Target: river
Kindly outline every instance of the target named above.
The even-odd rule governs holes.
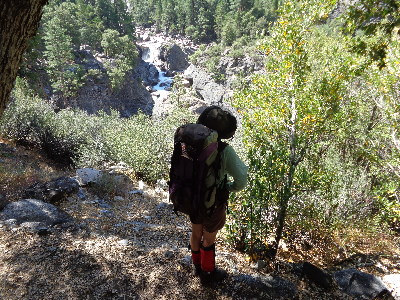
[[[164,111],[164,107],[169,96],[173,81],[173,78],[166,76],[166,72],[162,71],[161,68],[162,62],[158,59],[160,51],[161,41],[155,40],[149,40],[151,41],[141,43],[140,45],[143,50],[142,55],[142,59],[152,65],[157,69],[158,73],[158,83],[152,86],[152,90],[151,94],[154,102],[153,116],[157,116],[162,115]]]

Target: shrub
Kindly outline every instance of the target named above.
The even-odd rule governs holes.
[[[40,148],[50,157],[59,162],[70,165],[100,167],[107,163],[115,163],[124,162],[132,168],[137,176],[153,183],[158,179],[168,177],[169,161],[172,152],[174,130],[181,124],[194,121],[194,115],[189,113],[186,107],[180,106],[163,119],[154,119],[144,114],[140,113],[129,118],[120,118],[118,112],[113,111],[109,114],[102,112],[97,115],[89,115],[79,110],[62,110],[56,113],[50,104],[33,95],[22,81],[18,80],[14,95],[15,99],[5,112],[0,122],[0,131],[1,135],[17,141],[34,145]]]
[[[185,111],[179,109],[164,119],[152,119],[151,117],[141,113],[126,119],[121,119],[114,114],[110,116],[103,115],[103,124],[107,124],[101,128],[101,143],[92,143],[87,147],[81,148],[80,155],[81,159],[79,164],[84,164],[88,162],[86,158],[92,157],[92,151],[99,152],[93,156],[116,163],[123,162],[133,168],[137,176],[144,179],[149,182],[155,182],[159,179],[168,177],[169,160],[172,153],[173,145],[173,135],[176,128],[179,125],[188,121],[193,121],[193,117]],[[99,164],[101,161],[94,162],[92,158],[90,164]]]

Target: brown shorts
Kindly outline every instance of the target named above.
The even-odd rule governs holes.
[[[207,214],[197,216],[197,217],[190,216],[190,221],[194,224],[202,224],[207,232],[212,233],[221,229],[222,229],[225,223],[226,219],[226,203],[225,203],[218,205],[210,216],[205,215]]]

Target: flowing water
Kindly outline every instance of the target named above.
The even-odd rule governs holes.
[[[160,68],[158,64],[158,57],[160,44],[154,43],[148,43],[150,44],[146,44],[142,55],[142,59],[146,62],[147,62],[155,66],[157,70],[159,75],[158,80],[159,78],[159,81],[157,85],[152,86],[153,90],[160,91],[167,91],[171,86],[173,81],[172,77],[170,77],[166,76],[166,72],[163,72]]]
[[[151,93],[154,103],[152,115],[155,116],[160,116],[164,114],[166,109],[168,97],[169,96],[171,87],[173,82],[173,78],[166,76],[166,72],[163,72],[160,67],[162,64],[158,58],[159,54],[159,49],[162,43],[158,41],[149,41],[151,42],[146,42],[141,45],[143,48],[142,59],[152,65],[157,69],[158,73],[158,83],[152,86],[152,91]]]

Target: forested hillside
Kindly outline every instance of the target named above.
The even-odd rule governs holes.
[[[332,271],[338,265],[358,255],[389,258],[397,267],[381,271],[382,276],[397,270],[400,263],[400,56],[400,0],[333,1],[221,0],[51,0],[45,8],[40,28],[24,57],[9,106],[0,119],[0,137],[9,144],[35,149],[70,170],[83,167],[106,169],[115,165],[124,165],[124,175],[157,188],[168,180],[174,130],[183,123],[194,122],[204,107],[215,104],[231,109],[240,121],[235,137],[228,141],[250,168],[246,190],[230,196],[228,220],[222,234],[229,251],[238,251],[251,263],[267,262],[277,272],[279,262],[294,263],[308,261]],[[131,105],[137,104],[139,95],[166,105],[168,109],[156,115],[153,106],[143,113],[140,109],[126,116],[111,105],[103,111],[90,112],[81,110],[72,105],[84,88],[101,91],[105,95],[114,95],[134,84],[133,92],[122,97]],[[186,69],[169,71],[166,57],[162,69],[143,60],[143,53],[148,50],[146,41],[159,43],[164,57],[174,48]],[[10,183],[15,180],[32,183],[32,178],[0,165],[0,200],[17,201],[19,188]],[[208,74],[214,88],[204,91],[206,85],[198,87],[186,73],[187,64],[195,72]],[[172,83],[164,100],[153,90],[162,73],[168,75]],[[115,192],[110,182],[102,182],[105,200],[114,198]],[[226,88],[229,92],[210,101],[203,93],[215,94]],[[148,73],[155,71],[154,84],[146,84]],[[136,75],[146,69],[146,76]],[[182,38],[189,40],[186,48]]]
[[[109,59],[104,66],[110,79],[113,88],[118,88],[122,83],[127,72],[134,67],[137,59],[138,52],[134,43],[136,39],[135,28],[153,26],[160,32],[173,35],[178,34],[184,35],[196,42],[203,43],[209,43],[214,42],[226,46],[236,45],[240,48],[256,44],[257,40],[267,35],[270,27],[276,18],[279,1],[127,1],[117,0],[112,2],[104,0],[94,1],[51,1],[45,8],[40,29],[36,37],[31,41],[30,48],[26,53],[23,66],[20,71],[21,75],[36,80],[41,70],[46,72],[40,76],[47,76],[54,92],[60,92],[66,97],[74,96],[79,88],[87,81],[100,76],[101,70],[84,68],[79,62],[83,59],[87,50],[104,53]]]
[[[268,28],[277,17],[277,10],[281,1],[277,0],[259,0],[251,1],[231,0],[185,1],[181,0],[153,1],[135,1],[128,1],[132,10],[133,19],[136,24],[143,26],[156,25],[158,29],[171,33],[178,33],[187,35],[197,41],[207,42],[218,41],[230,46],[235,40],[242,37],[254,39],[267,35]]]

